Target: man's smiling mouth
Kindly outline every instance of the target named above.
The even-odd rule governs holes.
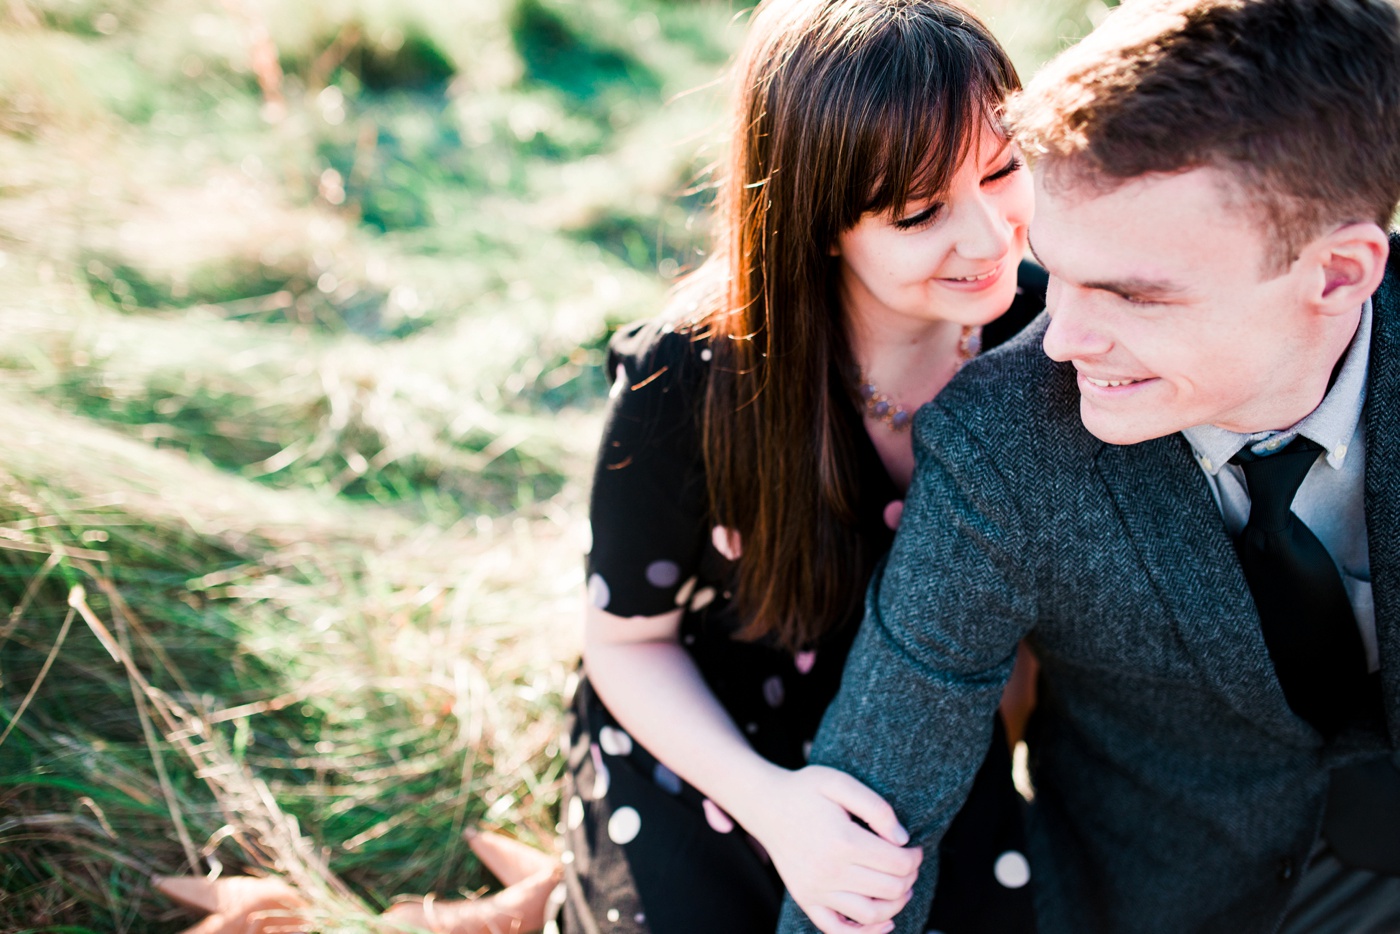
[[[1145,379],[1124,379],[1118,380],[1098,379],[1084,375],[1083,378],[1093,385],[1104,388],[1110,388],[1130,385],[1141,382],[1146,381]]]

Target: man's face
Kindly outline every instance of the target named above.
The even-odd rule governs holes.
[[[1320,402],[1316,379],[1300,379],[1299,367],[1316,366],[1315,342],[1323,338],[1315,315],[1309,314],[1302,263],[1280,274],[1266,265],[1268,244],[1261,226],[1223,172],[1210,168],[1136,178],[1103,195],[1083,185],[1046,184],[1043,165],[1035,171],[1036,212],[1030,235],[1032,250],[1051,275],[1046,306],[1052,319],[1044,339],[1044,351],[1054,360],[1072,363],[1078,372],[1082,423],[1095,436],[1114,444],[1133,444],[1199,424],[1214,424],[1240,433],[1289,427]]]

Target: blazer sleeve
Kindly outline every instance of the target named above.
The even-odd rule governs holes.
[[[839,693],[825,715],[810,761],[844,770],[886,798],[925,855],[910,904],[896,919],[896,932],[921,932],[937,881],[939,840],[964,802],[990,742],[994,711],[1012,670],[1017,644],[1037,619],[1032,565],[1012,490],[978,441],[936,402],[921,410],[915,424],[916,473],[893,548],[866,594],[866,614],[850,656]],[[779,932],[790,934],[817,930],[789,898],[785,904]]]

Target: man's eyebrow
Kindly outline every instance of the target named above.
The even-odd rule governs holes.
[[[1105,291],[1122,296],[1160,298],[1173,298],[1189,292],[1186,288],[1165,280],[1153,280],[1131,277],[1119,280],[1107,280],[1081,283],[1080,288]],[[1027,246],[1033,258],[1045,269],[1045,264],[1036,251],[1028,232],[1027,239]]]
[[[1187,289],[1168,281],[1143,279],[1130,277],[1124,279],[1087,282],[1081,284],[1081,288],[1103,291],[1127,297],[1173,298],[1186,293]]]

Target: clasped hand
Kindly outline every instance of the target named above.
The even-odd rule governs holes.
[[[824,934],[885,934],[894,928],[892,919],[907,903],[923,857],[921,848],[905,848],[909,837],[890,806],[877,794],[844,772],[821,766],[811,766],[775,775],[760,815],[747,826],[768,851],[793,900]]]

